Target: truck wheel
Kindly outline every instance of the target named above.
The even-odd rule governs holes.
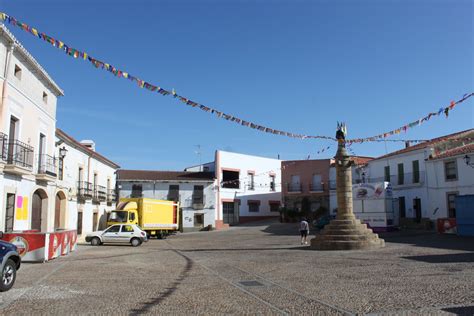
[[[141,245],[141,240],[137,238],[132,238],[131,240],[131,244],[133,247],[137,247],[137,246]]]
[[[101,242],[99,238],[97,237],[95,237],[91,239],[91,245],[93,246],[97,246],[101,245]]]
[[[8,291],[14,284],[16,277],[16,265],[14,261],[10,259],[8,259],[2,271],[2,279],[0,283],[0,292]]]

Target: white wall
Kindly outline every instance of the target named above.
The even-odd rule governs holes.
[[[222,182],[223,177],[222,173],[223,169],[234,169],[240,171],[240,189],[220,188],[218,194],[219,198],[217,219],[222,221],[222,200],[240,200],[239,211],[239,217],[246,217],[273,216],[279,216],[279,212],[270,212],[270,208],[269,201],[281,201],[281,160],[229,152],[221,151],[216,151],[216,176],[219,182]],[[256,200],[260,201],[259,212],[249,212],[248,200]],[[248,172],[252,170],[255,174],[254,178],[255,190],[249,190],[247,186],[249,183]],[[274,191],[270,191],[270,173],[274,173],[276,186]]]
[[[428,175],[428,182],[429,204],[431,209],[438,209],[435,215],[431,217],[432,219],[439,218],[444,218],[448,217],[447,198],[447,193],[452,193],[456,192],[460,195],[474,194],[474,168],[466,165],[463,159],[464,154],[449,158],[436,160],[428,160],[426,163],[426,167]],[[455,160],[457,165],[457,180],[451,181],[446,181],[445,175],[444,164],[447,161],[452,161]],[[471,161],[474,161],[474,154],[470,153]]]
[[[101,203],[92,203],[91,199],[83,202],[78,201],[77,192],[79,177],[79,167],[83,168],[83,181],[93,183],[94,171],[98,175],[97,180],[97,184],[107,188],[107,179],[110,179],[110,189],[115,189],[115,185],[116,177],[115,173],[117,169],[114,167],[101,161],[96,158],[91,158],[90,154],[82,148],[64,139],[58,137],[56,141],[64,141],[58,146],[58,150],[64,147],[68,150],[64,160],[64,175],[63,180],[58,180],[58,186],[62,188],[68,193],[67,212],[67,229],[77,229],[78,223],[78,212],[82,212],[83,219],[82,224],[82,238],[88,233],[104,227],[106,219],[105,217],[107,212],[115,209],[115,203],[99,202]],[[98,227],[93,227],[93,216],[98,216]]]

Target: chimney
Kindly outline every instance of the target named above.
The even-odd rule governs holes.
[[[407,148],[411,146],[411,145],[410,141],[405,141],[405,148]]]
[[[80,141],[81,144],[95,152],[95,142],[91,140],[84,140]]]

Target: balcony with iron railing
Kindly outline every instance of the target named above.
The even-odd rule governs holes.
[[[195,209],[203,209],[205,205],[205,195],[201,194],[193,194],[192,197],[192,208]]]
[[[117,195],[115,189],[109,189],[107,193],[107,203],[110,204],[111,204],[117,201]]]
[[[57,169],[57,162],[56,158],[46,154],[40,154],[42,155],[38,155],[38,168],[36,178],[39,180],[53,180],[55,179],[57,175],[56,171]]]
[[[393,187],[414,186],[421,186],[425,181],[425,171],[421,171],[419,172],[410,173],[406,173],[395,175],[391,175],[388,177],[370,177],[368,180],[369,183],[383,182],[386,181],[391,183]]]
[[[88,182],[80,181],[79,183],[78,181],[77,194],[78,198],[85,200],[90,199],[92,199],[93,195],[93,188],[92,183]]]
[[[8,146],[7,150],[5,171],[8,172],[22,175],[27,174],[32,172],[33,168],[34,151],[33,147],[18,140],[8,140],[7,142]]]
[[[309,188],[310,192],[323,192],[324,190],[324,184],[323,182],[320,182],[316,183],[310,183]]]
[[[105,202],[107,199],[107,191],[105,186],[97,185],[95,185],[94,188],[93,200],[96,202]]]
[[[5,162],[7,159],[8,138],[9,137],[5,134],[0,132],[0,162]]]
[[[300,183],[287,183],[287,191],[291,193],[298,193],[302,192],[302,184]]]
[[[224,181],[221,183],[221,187],[223,188],[234,189],[240,189],[240,180],[236,179],[234,180],[230,180]]]

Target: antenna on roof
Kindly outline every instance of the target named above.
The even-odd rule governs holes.
[[[194,145],[197,147],[197,151],[196,149],[195,154],[197,154],[199,158],[199,171],[202,171],[201,152],[201,145],[197,144],[199,145]]]

